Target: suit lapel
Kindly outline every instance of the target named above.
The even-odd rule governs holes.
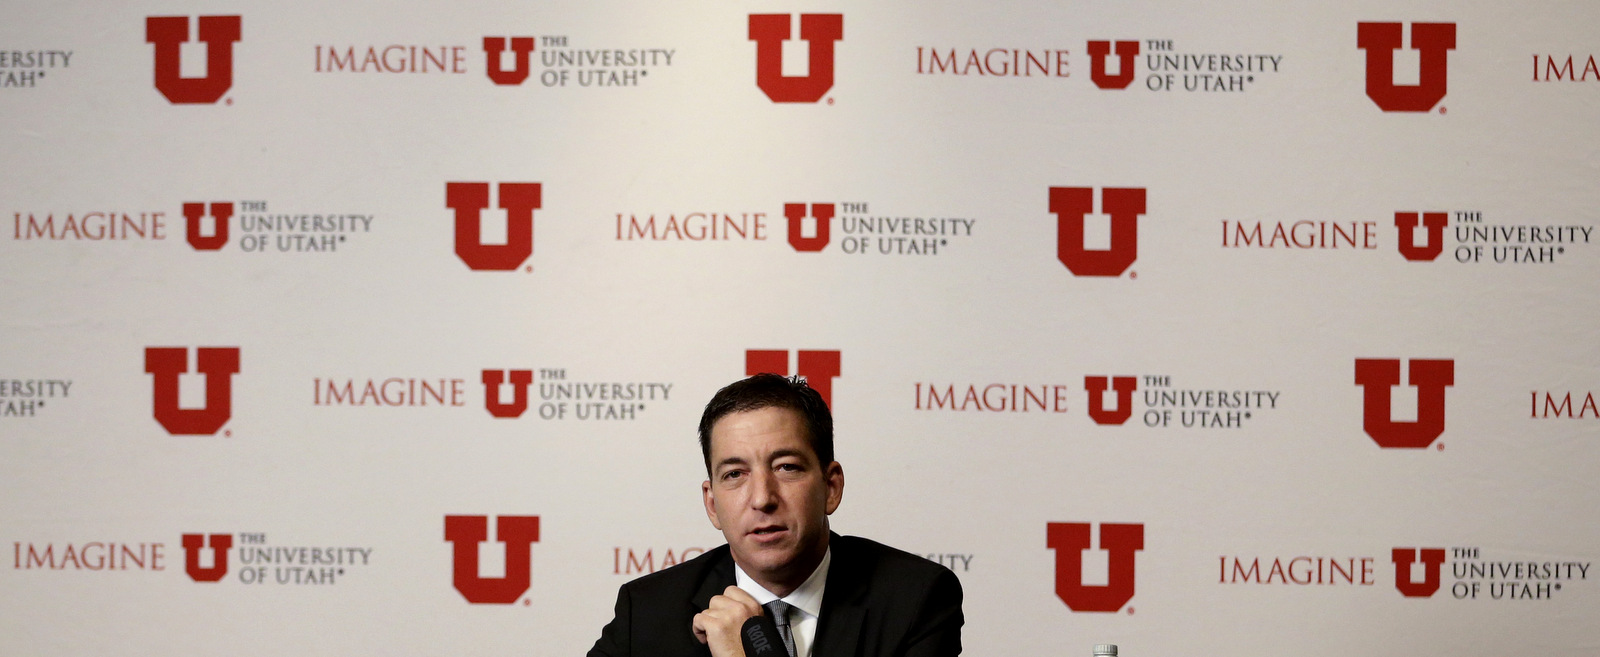
[[[734,562],[730,552],[724,550],[723,554],[711,568],[690,600],[689,603],[693,609],[691,616],[704,610],[708,607],[711,598],[722,593],[727,587],[735,585]]]
[[[831,605],[825,601],[822,615],[819,622],[813,657],[850,657],[857,654],[858,643],[865,614],[865,608],[858,606]]]
[[[841,541],[837,534],[829,533],[832,556],[812,657],[852,657],[858,654],[858,644],[865,616],[866,573],[859,572],[860,563],[850,551],[848,542]]]

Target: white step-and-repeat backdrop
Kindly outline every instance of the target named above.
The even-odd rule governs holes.
[[[800,373],[829,396],[848,486],[832,527],[920,553],[956,571],[965,587],[969,655],[1080,654],[1105,641],[1132,655],[1588,655],[1600,650],[1600,465],[1598,336],[1600,12],[1591,2],[1488,3],[819,2],[279,3],[174,0],[156,3],[11,2],[0,26],[0,547],[0,654],[578,655],[598,636],[620,584],[720,544],[700,505],[695,421],[712,391],[750,371]]]

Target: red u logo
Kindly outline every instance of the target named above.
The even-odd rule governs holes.
[[[1421,213],[1421,222],[1427,229],[1427,244],[1419,247],[1415,245],[1415,229],[1419,223],[1419,214],[1415,212],[1395,212],[1395,224],[1398,230],[1398,250],[1405,259],[1411,261],[1433,261],[1443,252],[1443,231],[1447,224],[1447,214],[1442,212]]]
[[[1355,383],[1364,389],[1363,425],[1366,433],[1383,448],[1425,448],[1442,434],[1445,428],[1445,388],[1453,385],[1454,360],[1413,359],[1409,361],[1409,384],[1417,389],[1418,406],[1415,421],[1393,421],[1391,413],[1391,388],[1400,384],[1400,361],[1396,359],[1357,359],[1355,363]]]
[[[1411,48],[1420,52],[1419,84],[1403,86],[1394,84],[1394,52],[1401,47],[1403,25],[1399,23],[1362,22],[1358,24],[1358,48],[1366,50],[1366,93],[1385,112],[1425,112],[1431,110],[1447,93],[1447,51],[1455,49],[1456,27],[1454,23],[1412,23]]]
[[[512,604],[531,586],[531,543],[539,541],[539,516],[501,516],[497,518],[496,529],[498,541],[505,544],[505,576],[497,578],[486,578],[479,575],[478,545],[487,539],[487,516],[445,516],[445,539],[453,545],[453,587],[471,603]]]
[[[785,203],[784,212],[787,219],[787,227],[788,241],[797,252],[820,252],[830,242],[831,220],[835,214],[835,205],[830,203],[814,203],[810,205],[811,213],[816,222],[815,236],[808,238],[804,237],[803,227],[806,216],[806,203]]]
[[[204,347],[197,349],[197,370],[206,377],[206,407],[199,409],[179,409],[179,375],[188,372],[188,350],[184,348],[150,347],[145,350],[145,371],[153,376],[153,413],[156,420],[172,435],[214,435],[231,417],[231,377],[240,371],[240,348]]]
[[[800,38],[809,42],[809,71],[807,77],[789,77],[782,74],[782,43],[791,37],[790,14],[752,14],[749,18],[748,38],[757,44],[757,86],[774,102],[810,103],[820,100],[834,84],[834,42],[842,40],[842,14],[803,14],[800,18]]]
[[[506,47],[508,39],[499,37],[483,37],[483,48],[486,54],[486,71],[489,78],[497,85],[519,85],[530,75],[530,54],[534,48],[534,41],[532,37],[513,37],[509,39],[511,48],[515,56],[515,69],[506,72],[502,67],[502,53]]]
[[[492,416],[499,418],[513,418],[521,416],[526,410],[528,405],[528,389],[533,379],[531,370],[510,370],[509,376],[513,389],[513,401],[507,404],[502,401],[500,388],[506,377],[507,373],[501,370],[482,370],[481,379],[485,387],[485,398],[486,408]]]
[[[480,182],[448,182],[446,186],[446,206],[455,210],[455,252],[473,270],[509,271],[517,269],[532,254],[534,210],[542,206],[542,189],[540,183],[502,183],[498,184],[499,206],[507,212],[507,243],[503,245],[487,245],[482,243],[481,212],[489,207],[489,184]]]
[[[831,408],[831,387],[833,380],[841,374],[841,356],[839,350],[799,350],[797,358],[797,374],[805,378],[808,385],[817,392]],[[790,373],[788,350],[746,350],[746,377],[758,374],[775,374],[787,377]]]
[[[1123,425],[1132,415],[1132,394],[1136,388],[1136,377],[1115,377],[1109,382],[1116,392],[1116,409],[1111,411],[1105,410],[1104,393],[1108,386],[1108,377],[1100,376],[1085,376],[1085,386],[1088,396],[1088,414],[1098,425]]]
[[[241,16],[198,16],[198,37],[207,47],[207,72],[204,78],[181,78],[180,46],[189,39],[189,19],[185,16],[155,16],[146,18],[146,40],[155,47],[154,64],[155,87],[173,104],[200,104],[217,102],[231,87],[233,71],[232,62],[233,44],[241,40]]]
[[[214,202],[210,204],[211,215],[214,219],[214,228],[210,237],[202,234],[201,223],[205,215],[206,203],[184,203],[182,209],[186,222],[186,239],[195,250],[210,251],[220,250],[227,242],[229,234],[229,224],[234,208],[232,203],[224,202]]]
[[[1143,549],[1144,526],[1140,524],[1100,523],[1100,547],[1109,552],[1108,584],[1101,586],[1087,586],[1082,583],[1082,556],[1084,551],[1090,548],[1090,523],[1047,523],[1047,547],[1055,551],[1056,563],[1056,595],[1074,612],[1117,612],[1135,595],[1135,552]]]
[[[1427,549],[1401,548],[1393,548],[1392,553],[1392,560],[1396,568],[1395,581],[1396,588],[1406,597],[1431,597],[1440,587],[1440,574],[1441,566],[1445,559],[1445,550],[1440,548]],[[1420,583],[1412,581],[1412,564],[1418,560],[1419,552],[1424,568],[1424,581]]]
[[[228,572],[228,555],[232,542],[232,537],[228,534],[209,534],[209,546],[212,550],[213,566],[204,569],[200,565],[201,551],[205,548],[208,537],[200,534],[183,534],[181,539],[185,554],[185,571],[195,582],[219,582]]]
[[[1093,212],[1093,189],[1076,187],[1051,187],[1049,191],[1049,210],[1058,216],[1058,259],[1074,274],[1080,276],[1119,276],[1137,259],[1138,217],[1146,212],[1146,190],[1142,188],[1103,188],[1101,192],[1102,211],[1110,216],[1111,226],[1110,249],[1089,251],[1084,245],[1084,226],[1087,215]]]
[[[1140,51],[1139,41],[1115,41],[1115,51],[1119,61],[1117,75],[1113,76],[1107,73],[1107,60],[1113,45],[1108,41],[1088,41],[1087,50],[1091,58],[1090,76],[1093,82],[1101,89],[1123,89],[1129,86],[1134,79],[1136,58]]]

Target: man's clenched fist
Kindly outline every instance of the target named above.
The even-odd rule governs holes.
[[[763,608],[751,595],[736,586],[728,586],[722,594],[711,598],[708,608],[693,617],[692,623],[694,635],[699,641],[708,645],[713,657],[745,657],[741,641],[741,630],[747,619],[763,615]]]

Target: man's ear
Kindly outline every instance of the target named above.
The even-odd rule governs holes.
[[[721,530],[720,521],[716,513],[715,500],[712,494],[709,480],[702,482],[702,493],[703,501],[708,518],[713,526],[720,531]]]
[[[828,491],[827,503],[825,509],[827,514],[832,514],[841,503],[844,484],[844,476],[842,465],[836,461],[828,463],[825,474]]]

